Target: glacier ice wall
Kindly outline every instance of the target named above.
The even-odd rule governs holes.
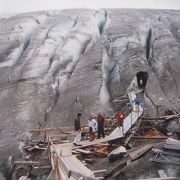
[[[126,95],[127,90],[138,71],[147,71],[149,75],[144,97],[151,116],[155,116],[163,113],[166,108],[180,109],[180,75],[179,73],[180,63],[179,59],[180,55],[180,11],[158,10],[95,10],[85,9],[75,10],[62,10],[35,12],[16,15],[8,18],[0,18],[0,125],[0,152],[10,154],[12,148],[16,148],[16,141],[23,132],[33,128],[73,125],[73,119],[76,113],[80,111],[83,115],[81,123],[86,124],[88,114],[102,111],[107,115],[112,115],[116,109],[113,103],[114,99]]]

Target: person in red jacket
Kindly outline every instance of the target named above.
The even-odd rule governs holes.
[[[116,113],[115,117],[118,121],[119,126],[122,127],[123,135],[124,133],[123,124],[125,116],[124,112],[122,111],[120,111]]]

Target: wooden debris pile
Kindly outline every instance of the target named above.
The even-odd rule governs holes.
[[[175,177],[168,177],[168,175],[163,171],[165,170],[157,170],[157,172],[159,176],[158,178],[154,178],[140,179],[137,180],[177,180],[177,178]]]
[[[149,139],[154,138],[158,140],[168,138],[159,131],[154,127],[152,123],[139,121],[142,123],[136,123],[134,129],[133,126],[128,134],[123,138],[95,144],[91,143],[82,147],[76,147],[72,150],[68,149],[62,150],[62,147],[68,145],[68,139],[73,135],[68,131],[66,127],[64,133],[63,128],[55,128],[35,129],[30,132],[36,133],[40,133],[42,134],[39,138],[24,146],[24,150],[29,153],[34,154],[38,154],[38,160],[37,157],[33,159],[31,157],[29,160],[15,161],[16,167],[20,166],[28,166],[31,170],[27,171],[30,175],[33,170],[46,169],[49,171],[49,178],[54,176],[57,180],[65,178],[66,179],[76,179],[80,177],[87,179],[107,179],[121,171],[125,167],[132,163],[130,162],[136,161],[153,148],[154,144],[146,141],[146,143],[140,146],[136,147],[132,147],[130,146],[131,142],[137,139]],[[178,154],[174,152],[173,153],[165,150],[176,150],[180,149],[180,142],[169,139],[163,144],[163,149],[153,149],[153,153],[155,153],[155,157],[151,159],[152,162],[165,163],[176,165],[180,165],[178,158],[180,158]],[[97,161],[101,161],[101,159],[107,159],[106,164],[103,165],[102,168],[98,168],[91,170],[94,165],[96,168]],[[114,162],[113,168],[108,168],[108,166],[112,166]],[[58,150],[59,145],[61,146],[61,150]],[[81,174],[83,170],[84,174]],[[167,160],[170,156],[171,158]],[[132,148],[128,149],[130,147]]]
[[[167,136],[166,136],[158,130],[156,128],[154,125],[153,120],[152,122],[148,121],[140,121],[140,123],[136,123],[134,129],[133,126],[129,133],[127,133],[125,137],[119,141],[117,140],[107,143],[107,146],[103,146],[103,148],[101,144],[90,146],[83,147],[83,151],[79,151],[77,157],[83,161],[84,160],[86,166],[90,168],[90,169],[97,165],[98,161],[100,161],[107,157],[108,161],[106,161],[106,166],[102,165],[102,169],[107,170],[99,174],[106,179],[113,177],[111,176],[115,177],[124,167],[129,166],[132,162],[137,161],[142,158],[144,157],[144,156],[147,152],[151,153],[150,149],[151,150],[154,147],[158,146],[164,142],[164,140],[168,138]],[[164,150],[165,148],[169,147],[172,149],[174,147],[179,148],[179,144],[176,142],[172,142],[168,139],[164,145],[163,146]],[[143,144],[137,147],[135,145],[134,147],[130,145],[133,141],[139,140],[140,139],[144,140],[140,142]],[[166,176],[166,177],[171,179],[172,178],[176,179],[176,177],[170,177]],[[151,163],[151,161],[150,161],[146,163]],[[177,153],[175,155],[177,158]],[[154,140],[154,142],[152,141],[150,140]],[[177,164],[177,162],[173,164]]]
[[[52,139],[55,144],[58,143],[66,143],[69,141],[68,138],[70,139],[72,135],[71,131],[73,127],[64,127],[60,128],[50,128],[38,129],[34,129],[27,133],[29,136],[30,132],[33,137],[32,139],[27,142],[23,141],[24,140],[19,141],[20,147],[20,151],[22,154],[22,158],[19,160],[15,160],[13,157],[10,163],[13,168],[12,169],[11,175],[12,177],[16,175],[16,177],[25,176],[31,177],[35,176],[40,173],[48,174],[52,167],[51,164],[50,148],[51,144],[49,140],[50,139]]]
[[[173,139],[169,139],[171,138],[167,139],[165,143],[163,145],[161,149],[153,149],[153,153],[155,154],[154,158],[151,158],[151,161],[154,162],[158,163],[169,164],[173,165],[180,166],[180,141]]]
[[[153,122],[147,121],[142,121],[140,126],[135,134],[132,138],[135,139],[165,139],[168,137],[166,136],[158,130],[156,128]]]
[[[126,153],[125,149],[122,149],[121,146],[119,147],[115,150],[108,154],[109,158],[111,157],[112,153],[115,153],[116,155],[121,154],[121,156],[119,156],[119,159],[118,156],[116,156],[116,160],[118,158],[119,162],[117,165],[106,174],[105,175],[105,179],[106,179],[112,176],[118,172],[122,170],[121,169],[130,164],[131,162],[136,160],[143,156],[143,155],[153,147],[153,144],[147,144],[142,146],[134,148],[133,148],[129,150]]]
[[[106,118],[106,137],[102,139],[97,139],[91,142],[88,140],[89,130],[85,125],[82,128],[83,137],[82,146],[73,146],[72,141],[74,135],[72,131],[73,127],[53,128],[35,129],[29,132],[36,134],[39,138],[26,145],[23,147],[24,151],[34,155],[31,158],[20,161],[15,161],[16,166],[20,165],[27,165],[31,168],[28,173],[31,175],[34,169],[48,169],[49,171],[48,179],[53,178],[57,180],[73,180],[80,179],[88,180],[107,179],[121,171],[125,167],[140,159],[148,152],[159,143],[168,138],[156,128],[154,121],[152,118],[147,119],[147,116],[142,122],[143,110],[141,106],[139,111],[133,111],[132,108],[128,108],[128,113],[124,120],[123,127],[119,127],[118,123],[110,118]],[[180,165],[179,158],[180,158],[177,152],[180,148],[180,142],[170,139],[168,139],[164,144],[161,149],[153,149],[153,153],[155,153],[155,157],[151,159],[152,162],[165,163],[176,165]],[[169,112],[164,116],[159,118],[159,120],[167,122],[180,117],[180,114],[173,112]],[[126,107],[133,106],[133,101],[136,96],[133,91],[129,95],[130,102]],[[163,175],[163,171],[160,171],[160,177],[165,175]],[[140,144],[133,143],[140,140],[141,140]],[[151,142],[152,139],[157,142]],[[107,135],[109,130],[110,134],[111,135]]]
[[[42,139],[44,138],[40,138],[39,140],[31,142],[31,143],[24,146],[24,156],[19,160],[15,160],[14,157],[11,161],[11,165],[13,166],[12,170],[13,169],[11,176],[12,177],[20,178],[21,176],[28,177],[33,177],[39,174],[44,173],[49,173],[49,172],[51,168],[50,158],[49,156],[50,144],[47,142]]]

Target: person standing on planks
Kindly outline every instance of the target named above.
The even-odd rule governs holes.
[[[95,132],[96,134],[98,124],[96,120],[94,119],[92,119],[94,118],[90,115],[88,119],[88,125],[90,129],[89,128],[90,132],[90,141],[96,140],[95,139]]]
[[[119,127],[122,127],[122,132],[124,135],[124,129],[123,125],[125,117],[125,115],[123,111],[120,111],[115,114],[115,118],[117,119]]]
[[[141,101],[139,97],[138,98],[137,94],[133,101],[135,105],[135,111],[139,113],[140,109],[139,105],[140,106],[141,105]]]
[[[81,125],[80,121],[82,114],[81,113],[77,113],[77,115],[75,119],[74,120],[75,136],[76,134],[73,144],[77,146],[81,146],[80,142],[81,140]]]
[[[101,137],[101,134],[104,139],[105,137],[104,131],[105,119],[101,113],[99,112],[97,115],[98,129],[98,139],[102,138]]]

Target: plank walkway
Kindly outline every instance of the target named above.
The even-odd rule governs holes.
[[[83,164],[82,164],[80,160],[79,160],[73,155],[72,154],[72,149],[70,145],[72,145],[69,143],[67,144],[55,144],[51,145],[51,157],[53,157],[55,151],[56,156],[58,159],[58,166],[56,162],[56,161],[57,160],[52,158],[52,166],[55,167],[56,167],[56,172],[58,168],[59,176],[60,177],[56,179],[60,180],[64,178],[68,180],[82,179],[87,180],[97,180],[94,175],[94,172],[92,171]]]

